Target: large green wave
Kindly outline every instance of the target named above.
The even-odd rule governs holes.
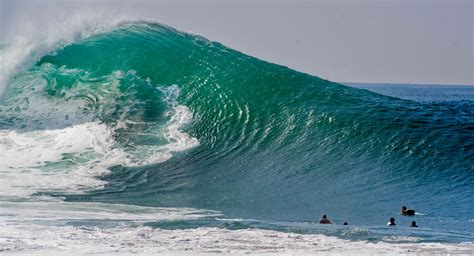
[[[199,141],[199,145],[182,152],[175,153],[173,158],[163,163],[148,165],[143,162],[134,167],[116,165],[105,179],[109,183],[104,189],[79,196],[68,196],[69,200],[93,200],[147,205],[188,206],[217,209],[236,216],[290,220],[305,220],[325,212],[331,212],[333,217],[361,223],[381,223],[401,205],[408,204],[434,209],[442,214],[472,215],[472,207],[463,207],[474,203],[473,180],[474,153],[473,104],[469,102],[426,104],[383,96],[368,91],[351,88],[257,59],[198,36],[177,31],[169,27],[153,23],[125,23],[114,29],[66,46],[43,58],[25,74],[12,79],[12,84],[24,84],[32,74],[48,77],[45,92],[53,103],[64,101],[61,111],[69,111],[72,107],[66,105],[79,97],[83,104],[74,111],[74,122],[81,123],[84,116],[110,124],[125,121],[133,124],[118,130],[115,136],[121,146],[131,148],[146,145],[163,145],[162,137],[156,136],[168,121],[170,108],[166,88],[179,87],[178,103],[187,107],[193,116],[192,121],[180,129]],[[11,85],[8,98],[26,93]],[[56,119],[58,126],[67,122]]]

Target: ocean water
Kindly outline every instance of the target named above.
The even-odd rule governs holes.
[[[376,93],[393,97],[427,103],[446,102],[453,101],[451,102],[462,101],[474,101],[474,85],[427,85],[405,84],[379,84],[371,83],[367,84],[361,83],[344,83],[349,86],[361,89],[365,89]]]
[[[141,239],[150,234],[142,230],[167,230],[185,233],[204,229],[221,230],[221,238],[247,228],[307,235],[321,235],[357,241],[464,243],[474,241],[474,87],[444,86],[339,84],[257,59],[201,37],[152,22],[128,22],[106,29],[99,29],[50,48],[33,48],[28,59],[18,62],[18,49],[6,45],[2,50],[3,65],[0,110],[1,244],[4,251],[35,250],[65,246],[55,240],[57,232],[68,235],[62,239],[79,240],[97,236],[97,241],[132,233]],[[413,217],[399,216],[402,204],[415,209],[418,214]],[[318,219],[325,213],[337,225],[318,225]],[[397,228],[385,226],[390,217],[396,217]],[[48,239],[40,242],[34,238],[41,230]],[[407,228],[412,220],[418,221],[419,229]],[[349,227],[341,226],[344,221],[349,222]]]

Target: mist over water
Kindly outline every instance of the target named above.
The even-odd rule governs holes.
[[[118,227],[138,225],[124,220],[145,214],[139,225],[173,230],[203,227],[221,227],[229,229],[257,228],[315,234],[321,233],[363,241],[384,240],[405,241],[401,237],[412,237],[414,241],[464,242],[473,240],[474,178],[474,104],[472,100],[427,102],[405,100],[345,86],[254,58],[199,36],[181,32],[157,22],[120,22],[112,26],[89,27],[69,40],[56,40],[47,47],[25,43],[27,51],[35,54],[6,63],[3,73],[3,99],[0,108],[0,153],[3,184],[0,193],[4,211],[10,216],[21,216],[22,209],[41,206],[54,212],[42,221],[52,226]],[[414,208],[421,214],[413,217],[422,228],[419,233],[407,228],[412,218],[397,216],[402,204]],[[358,230],[348,230],[339,226],[323,227],[315,223],[324,213],[339,225],[346,220]],[[400,229],[386,229],[385,224],[390,216],[396,216]],[[115,221],[105,221],[92,213],[102,211],[117,217]],[[19,44],[1,51],[4,56],[17,56]],[[81,208],[71,212],[65,207],[58,211],[56,207],[64,204]],[[163,218],[174,213],[176,218]]]

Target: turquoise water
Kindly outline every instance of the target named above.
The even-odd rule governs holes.
[[[108,172],[96,176],[105,186],[91,189],[84,185],[85,194],[65,189],[42,187],[33,195],[58,197],[70,202],[97,202],[166,207],[189,207],[220,211],[223,217],[194,220],[148,222],[148,226],[175,229],[214,226],[236,229],[252,227],[306,233],[323,233],[352,239],[375,240],[390,236],[415,236],[421,241],[474,241],[474,102],[471,96],[459,98],[444,95],[435,86],[429,89],[438,96],[415,93],[411,88],[393,87],[382,96],[387,87],[372,90],[381,94],[342,85],[254,58],[201,37],[185,33],[155,23],[126,23],[112,30],[103,32],[60,48],[43,57],[28,69],[17,73],[9,81],[0,112],[0,129],[26,133],[59,130],[94,122],[111,128],[111,144],[99,154],[86,146],[82,152],[57,152],[61,158],[47,161],[40,169],[47,174],[91,165],[102,160],[108,151],[123,153],[107,164]],[[399,216],[399,209],[403,204],[421,213],[413,217]],[[339,226],[323,226],[315,224],[324,213]],[[387,220],[394,216],[400,227],[396,229],[385,227]],[[420,227],[417,231],[407,227],[415,219]],[[355,228],[348,230],[339,225],[345,221]],[[464,88],[468,95],[474,95],[471,88]]]

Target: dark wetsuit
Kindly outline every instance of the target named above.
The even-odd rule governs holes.
[[[331,224],[331,222],[327,219],[323,219],[318,223],[323,224]]]

